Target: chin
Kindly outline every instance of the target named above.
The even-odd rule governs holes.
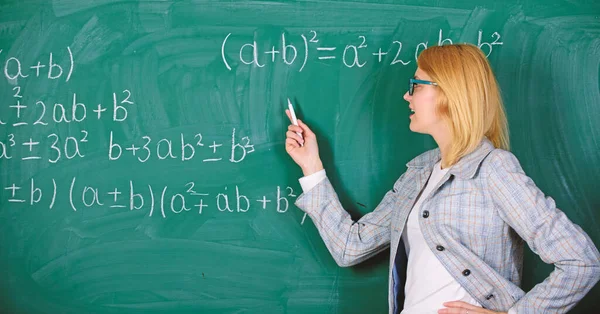
[[[409,126],[410,131],[417,133],[424,134],[429,134],[429,133],[423,130],[421,130],[411,124]]]
[[[410,123],[409,126],[410,131],[418,133],[422,133],[412,124],[414,123]]]

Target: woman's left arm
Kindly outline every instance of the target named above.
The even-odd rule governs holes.
[[[509,313],[563,313],[575,306],[600,279],[600,254],[589,236],[577,225],[570,221],[564,213],[557,208],[553,199],[546,196],[525,173],[516,157],[510,152],[496,148],[488,157],[492,169],[487,181],[498,213],[527,243],[532,251],[538,255],[546,263],[553,263],[555,268],[550,275],[514,304]]]

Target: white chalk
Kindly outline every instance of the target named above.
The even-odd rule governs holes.
[[[289,98],[288,99],[288,105],[291,115],[292,119],[292,123],[297,126],[298,126],[297,120],[294,109],[293,108],[292,104]],[[296,132],[296,134],[298,134],[303,140],[303,137],[301,133],[300,132]],[[301,146],[303,146],[303,143],[301,143]]]

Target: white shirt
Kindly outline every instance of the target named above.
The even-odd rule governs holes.
[[[448,171],[450,168],[442,169],[439,161],[434,167],[431,175],[422,193],[410,213],[405,227],[402,236],[408,258],[404,308],[400,314],[438,313],[438,310],[445,308],[442,303],[460,300],[476,306],[481,306],[448,272],[428,246],[422,234],[418,220],[422,218],[421,207],[422,201],[428,197],[436,185]]]

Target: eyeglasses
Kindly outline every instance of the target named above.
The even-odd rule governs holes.
[[[437,86],[438,84],[434,82],[430,81],[416,79],[414,78],[410,78],[409,81],[409,95],[411,95],[412,97],[414,90],[414,86],[418,84],[422,84],[431,85]]]

